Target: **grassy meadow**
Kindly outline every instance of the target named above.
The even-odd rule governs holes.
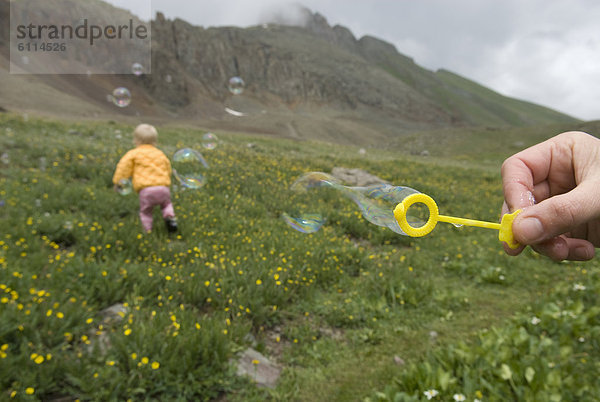
[[[334,166],[362,168],[394,184],[409,186],[434,197],[443,214],[497,222],[502,201],[499,170],[502,159],[517,149],[490,145],[483,154],[463,150],[458,159],[450,155],[419,157],[396,151],[370,149],[362,156],[355,147],[216,132],[221,142],[214,151],[201,148],[200,138],[206,131],[171,126],[159,127],[159,146],[170,157],[178,148],[191,147],[201,152],[209,164],[206,186],[198,190],[172,190],[180,231],[169,236],[157,210],[152,234],[142,233],[136,195],[120,196],[112,190],[111,178],[117,161],[131,146],[131,126],[113,122],[56,122],[0,113],[0,353],[0,400],[42,400],[371,401],[474,400],[593,401],[600,393],[600,268],[597,260],[585,263],[555,263],[528,250],[515,259],[505,255],[494,231],[441,224],[425,238],[413,239],[368,223],[350,200],[325,191],[292,196],[288,186],[303,173],[313,171],[330,172]],[[257,388],[249,378],[236,376],[235,357],[249,346],[257,349],[284,369],[275,389]],[[325,214],[327,222],[317,233],[303,235],[287,226],[279,215],[296,209]],[[541,132],[524,138],[517,132],[485,132],[491,142],[505,135],[523,146],[556,133]],[[121,302],[125,309],[110,319],[102,311]]]

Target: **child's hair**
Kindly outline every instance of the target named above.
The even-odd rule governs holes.
[[[157,145],[158,135],[157,131],[154,126],[147,124],[139,124],[135,129],[133,133],[134,138],[134,142],[139,145],[144,144]]]

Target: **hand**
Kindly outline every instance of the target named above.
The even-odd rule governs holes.
[[[600,246],[600,140],[583,132],[566,132],[516,154],[507,159],[502,165],[502,176],[505,201],[503,207],[503,214],[518,209],[524,209],[513,222],[513,232],[516,240],[523,245],[530,245],[536,251],[558,261],[566,259],[573,260],[588,260],[594,257],[595,247]],[[525,247],[512,250],[505,246],[506,253],[517,256]]]

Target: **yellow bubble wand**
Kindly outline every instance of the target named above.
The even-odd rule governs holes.
[[[499,240],[506,243],[510,248],[515,249],[519,247],[519,243],[515,241],[512,230],[512,224],[515,218],[522,210],[518,210],[510,214],[505,214],[502,218],[501,223],[495,223],[463,218],[440,215],[438,207],[436,203],[430,196],[420,193],[408,195],[401,203],[398,203],[393,212],[396,219],[400,227],[408,236],[415,237],[422,237],[428,234],[434,229],[438,222],[442,222],[451,223],[457,225],[471,226],[499,230]],[[413,227],[408,223],[406,215],[409,207],[417,203],[422,203],[429,209],[429,217],[426,223],[420,227]]]

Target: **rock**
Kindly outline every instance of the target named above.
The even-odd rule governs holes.
[[[102,324],[105,326],[109,326],[123,320],[128,311],[128,309],[120,302],[101,311],[99,314],[102,320]],[[95,329],[91,329],[88,333],[90,339],[90,343],[87,347],[88,352],[91,353],[97,347],[102,353],[106,353],[111,348],[110,337],[107,330],[102,331],[98,334]]]
[[[107,323],[110,322],[116,322],[121,321],[128,312],[128,310],[122,303],[118,303],[105,309],[100,312],[103,322]]]
[[[237,375],[241,376],[246,375],[253,379],[254,381],[259,387],[274,388],[281,373],[281,369],[279,368],[266,357],[257,351],[251,348],[250,348],[243,352],[238,361],[237,370]]]
[[[394,359],[395,364],[396,364],[401,366],[405,364],[405,360],[400,357],[396,355],[395,354]]]
[[[349,185],[354,186],[360,186],[360,187],[378,184],[387,183],[386,181],[361,169],[355,168],[354,169],[348,168],[338,167],[334,167],[332,170],[331,175],[343,182]]]

